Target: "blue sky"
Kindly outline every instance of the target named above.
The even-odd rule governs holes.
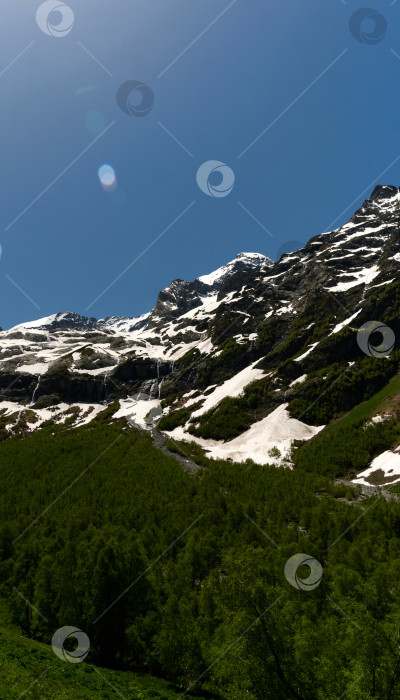
[[[75,18],[71,31],[64,37],[47,36],[37,25],[35,15],[41,0],[3,0],[0,36],[0,113],[2,144],[0,235],[2,254],[0,263],[1,327],[5,327],[67,309],[91,316],[138,315],[153,307],[158,291],[175,278],[193,279],[223,264],[242,251],[258,251],[273,258],[286,241],[307,241],[311,236],[342,224],[369,194],[375,183],[400,185],[399,95],[400,91],[400,2],[381,2],[374,7],[386,18],[387,30],[377,43],[362,43],[350,33],[349,19],[364,3],[350,0],[279,0],[111,0],[67,0]],[[235,173],[235,186],[227,197],[207,197],[195,183],[199,165],[212,159],[226,163]],[[153,109],[144,117],[126,115],[116,103],[118,87],[130,79],[150,85],[155,97]],[[99,183],[98,168],[106,162],[116,170],[117,188],[106,192]],[[372,19],[365,19],[359,39],[375,30]]]

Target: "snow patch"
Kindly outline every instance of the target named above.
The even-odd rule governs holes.
[[[318,344],[318,342],[314,343],[315,344],[310,345],[306,352],[302,354],[302,355],[296,358],[293,360],[298,362],[300,361],[310,354]]]
[[[296,440],[308,440],[321,431],[325,426],[310,426],[296,419],[291,418],[287,410],[288,403],[281,405],[265,418],[254,424],[246,431],[236,438],[225,443],[197,438],[186,433],[181,426],[171,431],[170,436],[179,440],[184,439],[194,441],[206,449],[211,457],[215,459],[231,460],[237,462],[243,462],[250,459],[259,464],[274,464],[285,467],[285,460],[289,459],[292,442]],[[280,453],[279,457],[268,454],[273,448],[277,448]]]
[[[161,405],[160,401],[158,399],[146,400],[135,400],[131,398],[124,400],[120,400],[120,408],[113,416],[115,419],[125,417],[129,424],[137,426],[144,429],[148,429],[149,427],[145,419],[148,413],[153,409],[160,409]]]
[[[203,406],[192,414],[192,418],[197,417],[202,415],[212,408],[219,404],[225,397],[236,397],[240,395],[246,386],[257,379],[261,379],[264,375],[264,371],[260,369],[255,369],[255,365],[260,361],[256,360],[253,364],[243,370],[230,379],[226,380],[221,386],[219,386],[210,394],[206,398]],[[195,400],[197,401],[201,400],[201,396]]]
[[[326,291],[335,292],[339,292],[346,291],[351,288],[357,286],[361,284],[368,284],[379,275],[380,271],[378,265],[374,265],[368,268],[364,268],[358,271],[352,272],[343,272],[342,275],[351,276],[357,279],[347,282],[339,282],[336,286],[332,287],[325,287]]]
[[[265,256],[259,253],[240,253],[235,259],[207,275],[200,276],[198,280],[204,284],[211,286],[218,282],[222,281],[231,272],[238,260],[242,260],[248,269],[257,269],[262,263],[266,264],[270,264],[273,262]]]
[[[301,376],[292,381],[289,385],[289,387],[291,387],[297,384],[303,383],[306,379],[307,378],[307,374],[305,374]]]
[[[40,375],[44,374],[47,370],[49,366],[47,363],[38,363],[32,364],[21,365],[15,369],[16,372],[25,373],[36,375]]]
[[[361,308],[360,310],[354,313],[354,314],[344,321],[336,325],[330,335],[338,333],[341,330],[347,325],[351,323],[351,321],[361,312]]]
[[[384,479],[390,479],[390,484],[398,483],[400,480],[400,455],[390,450],[384,452],[373,460],[370,465],[369,468],[359,474],[352,482],[365,485],[372,485],[366,479],[376,472],[381,470],[384,474]],[[397,476],[398,478],[394,479],[392,478]]]

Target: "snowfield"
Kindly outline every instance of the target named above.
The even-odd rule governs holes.
[[[194,441],[205,449],[208,456],[216,459],[231,460],[235,462],[243,462],[250,459],[259,464],[274,464],[278,466],[291,466],[288,461],[293,440],[309,440],[326,426],[310,426],[289,416],[286,403],[281,405],[265,418],[254,424],[245,432],[233,440],[224,443],[217,441],[198,438],[185,432],[184,427],[180,426],[167,434],[171,437],[180,440]],[[268,454],[274,448],[278,448],[280,455]]]

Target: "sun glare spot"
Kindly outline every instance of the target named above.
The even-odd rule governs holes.
[[[114,170],[112,166],[108,164],[104,164],[99,167],[98,174],[101,185],[105,191],[113,191],[116,189],[117,185],[116,175]]]

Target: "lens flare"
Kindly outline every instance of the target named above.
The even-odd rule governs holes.
[[[98,174],[99,179],[102,187],[106,191],[110,192],[115,190],[117,186],[116,174],[112,166],[108,164],[104,164],[99,167]]]

